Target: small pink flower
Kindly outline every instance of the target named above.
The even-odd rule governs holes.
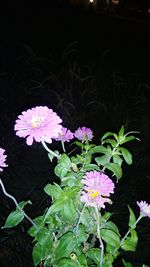
[[[93,137],[93,133],[91,129],[89,128],[84,127],[80,127],[75,131],[74,135],[77,139],[83,141],[81,142],[85,142],[86,138],[90,141],[91,141]]]
[[[104,203],[106,202],[111,204],[112,203],[110,199],[109,200],[110,193],[114,193],[114,184],[112,181],[108,176],[103,173],[96,171],[89,171],[91,172],[87,172],[85,176],[83,177],[82,182],[84,184],[83,191],[81,197],[81,201],[86,203],[87,205],[92,206],[98,206],[102,208],[105,208],[105,204]]]
[[[4,149],[0,148],[0,172],[4,171],[3,170],[3,167],[7,167],[8,166],[5,162],[5,161],[7,157],[7,155],[4,155],[5,151]],[[1,169],[1,167],[2,167],[2,168]]]
[[[63,126],[61,132],[57,138],[54,139],[57,141],[59,141],[68,142],[74,138],[74,136],[72,132],[68,129],[64,127]]]
[[[53,138],[54,138],[58,137],[61,132],[62,127],[60,124],[62,121],[58,115],[46,106],[38,106],[29,110],[22,112],[22,114],[18,116],[14,129],[16,131],[16,135],[20,137],[26,138],[27,137],[26,141],[27,145],[32,145],[33,141],[39,142],[42,140],[48,143],[51,143]]]
[[[150,219],[150,206],[147,202],[146,204],[146,201],[139,201],[141,202],[137,202],[138,207],[139,205],[141,215],[144,217],[148,216]]]

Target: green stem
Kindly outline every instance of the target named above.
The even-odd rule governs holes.
[[[65,148],[64,143],[65,142],[61,141],[62,147],[64,154],[66,152]]]
[[[130,233],[130,228],[122,239],[120,243],[120,247],[121,246]],[[135,228],[137,224],[141,219],[143,217],[141,214],[133,225],[132,228]]]
[[[23,213],[24,217],[26,217],[26,218],[38,231],[38,227],[29,216],[25,213],[23,209],[21,208],[20,207],[17,201],[13,196],[6,192],[4,185],[1,179],[0,180],[0,184],[2,188],[3,193],[9,198],[12,199],[15,204],[17,209]]]
[[[79,215],[75,228],[75,235],[77,235],[77,232],[81,219],[82,216],[85,208],[86,206],[86,204],[84,204]]]
[[[101,251],[100,256],[100,267],[104,266],[103,265],[103,259],[104,249],[104,245],[101,237],[100,230],[100,224],[99,213],[97,205],[95,208],[96,212],[97,217],[96,215],[97,221],[97,231],[98,237],[100,244]]]
[[[110,163],[111,158],[116,150],[120,144],[119,141],[114,148],[113,148],[111,156],[108,157],[108,162],[106,163]],[[103,166],[102,171],[103,173],[106,167],[104,166]]]
[[[57,154],[50,149],[49,149],[44,140],[41,140],[41,142],[43,146],[46,150],[47,152],[51,154],[55,157],[59,159],[60,157],[61,156]]]

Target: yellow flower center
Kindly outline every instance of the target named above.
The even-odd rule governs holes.
[[[97,191],[95,191],[91,189],[89,189],[88,192],[91,198],[94,198],[98,196],[99,194],[99,192]]]
[[[32,128],[36,128],[40,126],[44,120],[44,116],[38,117],[33,116],[31,120],[31,124]]]

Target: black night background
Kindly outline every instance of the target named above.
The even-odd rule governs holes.
[[[133,164],[129,166],[123,166],[123,176],[116,191],[113,208],[114,212],[114,219],[116,224],[121,222],[122,232],[125,232],[128,215],[127,205],[132,206],[137,213],[136,201],[145,200],[150,204],[150,37],[150,14],[148,1],[113,1],[109,6],[103,0],[99,6],[86,5],[86,1],[50,1],[46,4],[40,4],[35,7],[20,6],[16,9],[9,8],[0,14],[0,140],[0,146],[6,149],[8,157],[7,162],[9,167],[4,170],[1,176],[8,192],[15,196],[18,201],[30,199],[34,203],[27,208],[28,213],[33,218],[40,214],[50,201],[43,191],[43,187],[49,180],[53,181],[53,169],[45,152],[38,143],[34,143],[32,147],[27,146],[23,138],[18,138],[14,131],[14,124],[17,117],[23,111],[39,105],[46,105],[56,111],[63,120],[64,124],[73,131],[80,126],[90,127],[94,133],[94,142],[97,142],[106,131],[118,132],[122,124],[127,131],[138,131],[140,141],[135,141],[128,145],[129,150],[133,153]],[[2,229],[0,236],[0,267],[32,267],[32,239],[27,235],[28,223],[26,221],[16,228]],[[138,226],[139,242],[136,252],[125,253],[124,258],[135,266],[140,267],[144,263],[150,266],[150,223],[149,218],[144,218]],[[0,188],[0,227],[4,224],[6,218],[15,205],[6,197]],[[115,266],[123,266],[118,261]]]

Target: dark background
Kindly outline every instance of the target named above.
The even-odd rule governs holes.
[[[48,4],[38,4],[34,7],[29,7],[20,4],[16,9],[10,7],[1,11],[0,24],[0,129],[0,146],[6,149],[9,167],[2,174],[3,180],[8,191],[14,195],[18,200],[31,199],[34,205],[28,208],[28,212],[33,218],[41,213],[49,202],[42,189],[46,183],[53,180],[53,167],[49,163],[45,151],[37,144],[27,148],[25,141],[16,137],[13,129],[16,118],[23,111],[38,105],[47,105],[55,110],[63,119],[64,125],[68,127],[73,131],[78,127],[84,125],[92,128],[95,134],[94,140],[97,144],[105,131],[118,131],[123,123],[127,132],[133,130],[141,132],[138,135],[142,142],[134,142],[128,146],[133,155],[133,166],[124,166],[124,174],[116,192],[114,203],[114,220],[119,226],[121,221],[121,231],[125,233],[128,218],[127,209],[127,203],[138,213],[136,205],[136,200],[143,200],[150,201],[150,147],[149,143],[150,137],[150,25],[148,10],[148,1],[121,1],[118,7],[111,5],[108,10],[104,4],[98,9],[81,4],[69,6],[68,1],[53,1]],[[0,239],[0,266],[32,266],[31,253],[32,243],[26,233],[29,224],[25,224],[9,231],[3,230]],[[150,264],[150,223],[148,219],[144,219],[138,227],[140,241],[136,253],[129,253],[125,255],[126,260],[132,261],[135,266],[142,266],[142,262]],[[12,202],[4,196],[1,191],[0,195],[1,203],[1,225],[3,225],[8,214],[14,207]],[[115,266],[121,266],[119,262]]]

